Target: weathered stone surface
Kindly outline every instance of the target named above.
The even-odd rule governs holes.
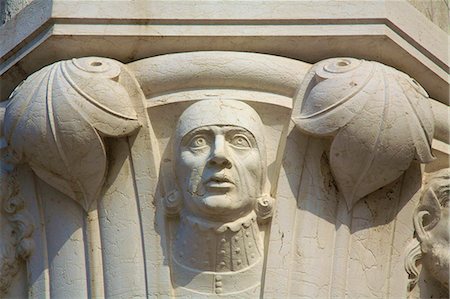
[[[418,270],[403,270],[404,249],[411,240],[414,228],[410,221],[420,192],[422,173],[419,163],[432,163],[431,144],[435,122],[428,95],[418,83],[405,74],[379,63],[349,58],[333,58],[311,65],[290,59],[260,54],[224,52],[191,52],[152,57],[126,65],[110,59],[90,57],[58,62],[35,73],[15,90],[3,110],[3,152],[5,184],[15,189],[3,196],[2,225],[5,229],[1,241],[8,250],[2,251],[3,265],[15,270],[2,273],[2,292],[6,295],[18,285],[28,286],[30,297],[88,296],[125,297],[163,296],[206,298],[222,296],[239,298],[274,297],[403,297],[408,296],[408,271],[418,274]],[[438,285],[424,283],[416,288],[431,294],[439,293]],[[439,225],[438,236],[445,237],[447,225]],[[25,271],[31,279],[27,284],[20,276]],[[425,244],[425,236],[417,233],[420,243]],[[434,192],[426,186],[424,198]],[[26,261],[27,269],[20,271],[21,261]],[[423,220],[415,220],[415,231]]]
[[[450,169],[446,168],[428,175],[423,188],[420,193],[421,197],[413,215],[413,219],[415,231],[415,237],[409,246],[406,251],[405,267],[410,277],[409,288],[411,298],[443,298],[449,296],[449,270],[450,256],[449,249],[450,245],[449,218],[450,178]]]
[[[449,0],[408,0],[409,4],[410,3],[417,9],[425,16],[438,26],[445,32],[449,33]]]
[[[18,13],[33,0],[5,0],[0,2],[0,24],[3,24],[8,21]]]
[[[409,298],[448,297],[448,223],[449,115],[448,34],[442,30],[442,1],[195,1],[125,1],[1,0],[0,60],[0,298],[15,298],[327,298]]]

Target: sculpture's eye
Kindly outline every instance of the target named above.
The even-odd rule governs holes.
[[[251,148],[251,144],[247,137],[243,135],[239,134],[238,135],[234,135],[230,143],[232,145],[238,148]]]
[[[207,141],[205,137],[203,136],[195,136],[191,141],[189,146],[194,149],[197,149],[205,147],[207,145]]]

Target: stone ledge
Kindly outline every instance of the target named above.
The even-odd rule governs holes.
[[[6,99],[13,87],[31,73],[46,65],[58,60],[89,55],[107,56],[126,62],[161,54],[177,52],[207,50],[252,51],[289,57],[312,63],[332,56],[350,56],[379,61],[397,68],[409,74],[422,84],[432,97],[446,104],[449,100],[448,59],[448,35],[405,1],[292,1],[286,2],[272,1],[244,2],[238,1],[220,2],[220,10],[217,1],[68,1],[56,0],[52,2],[40,0],[35,0],[9,22],[2,26],[2,37],[6,42],[0,45],[1,62],[0,67],[2,89],[0,99]]]

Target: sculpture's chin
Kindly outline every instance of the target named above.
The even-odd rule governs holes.
[[[218,194],[216,195],[210,195],[202,197],[197,199],[196,205],[191,207],[191,213],[202,218],[211,220],[212,221],[222,221],[224,222],[233,221],[251,211],[253,207],[250,202],[244,202],[239,200],[234,196],[229,195],[231,194]]]
[[[431,245],[431,249],[425,256],[425,263],[428,270],[433,277],[441,283],[444,287],[449,288],[449,278],[450,256],[450,252],[448,248],[448,244],[446,247],[444,244],[436,243]]]

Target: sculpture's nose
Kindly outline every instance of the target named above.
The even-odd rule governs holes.
[[[223,135],[217,135],[215,139],[214,146],[209,162],[210,164],[220,166],[226,168],[231,168],[232,164],[228,157],[228,154],[226,148],[225,139]]]

